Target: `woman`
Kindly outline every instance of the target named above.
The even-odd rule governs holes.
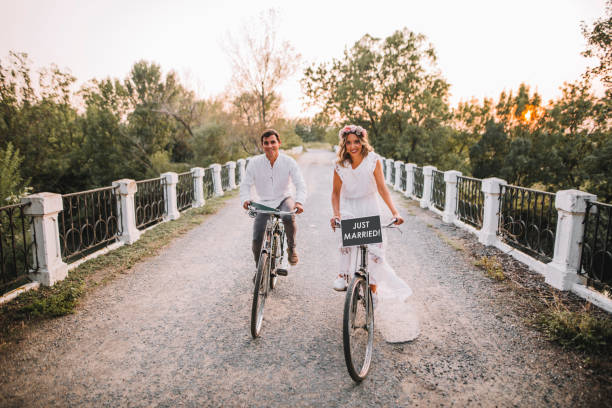
[[[339,133],[339,143],[338,158],[334,162],[332,201],[333,216],[330,221],[331,227],[335,230],[336,220],[380,215],[378,194],[389,209],[398,226],[404,222],[394,205],[390,194],[385,184],[380,158],[373,150],[369,143],[366,130],[359,126],[351,125],[341,129]],[[398,329],[391,326],[398,326],[398,320],[406,320],[406,314],[413,316],[406,308],[405,302],[412,292],[409,286],[395,274],[394,270],[384,261],[383,244],[370,244],[369,251],[370,283],[374,294],[377,312],[383,313],[390,329],[395,332],[385,334],[384,321],[381,331],[387,341],[409,341],[418,335],[418,325],[412,316],[408,322],[402,321],[399,330],[405,332],[397,333]],[[340,247],[340,271],[338,277],[334,282],[333,288],[338,291],[345,291],[352,273],[351,262],[355,257],[356,250],[351,247]]]

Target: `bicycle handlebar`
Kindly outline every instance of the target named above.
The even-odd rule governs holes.
[[[251,214],[256,214],[260,213],[263,214],[271,214],[280,216],[287,215],[292,215],[297,213],[297,208],[292,211],[269,210],[265,210],[256,208],[250,205],[248,207],[249,216]]]

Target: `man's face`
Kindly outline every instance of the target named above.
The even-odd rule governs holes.
[[[265,138],[264,136],[262,143],[264,152],[268,158],[276,158],[278,154],[281,143],[280,143],[275,135],[271,135]]]

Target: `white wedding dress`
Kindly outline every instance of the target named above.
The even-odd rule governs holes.
[[[376,284],[375,315],[375,325],[387,342],[403,342],[412,340],[419,335],[419,323],[416,315],[408,300],[412,293],[411,288],[400,278],[385,260],[383,244],[369,244],[368,249],[369,254],[368,267],[371,284]],[[363,160],[357,168],[353,169],[348,162],[345,167],[334,162],[334,169],[342,181],[340,200],[341,219],[348,219],[380,215],[379,196],[374,175],[374,171],[377,162],[381,157],[371,151]],[[352,277],[358,258],[358,247],[344,247],[340,246],[340,274],[346,274]],[[383,243],[387,232],[383,231]]]

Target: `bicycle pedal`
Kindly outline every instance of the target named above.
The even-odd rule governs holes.
[[[280,268],[276,269],[276,274],[280,276],[287,276],[288,274],[288,270],[286,269],[285,269]]]

